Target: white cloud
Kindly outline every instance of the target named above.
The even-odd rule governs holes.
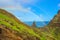
[[[10,5],[14,6],[18,5],[17,1],[16,3],[15,0],[0,0],[0,4],[7,6],[7,5],[11,6]]]
[[[14,2],[11,0],[0,0],[0,8],[12,8],[14,6]]]
[[[60,7],[60,3],[59,2],[58,7]]]
[[[27,10],[25,13],[25,11],[20,15],[24,15],[22,16],[20,16],[21,21],[44,21],[40,18],[42,17],[40,17],[31,11]]]
[[[22,4],[30,4],[30,5],[34,4],[39,0],[18,0],[16,1]]]
[[[9,1],[8,1],[8,4],[6,3],[5,4],[3,3],[3,6],[1,7],[1,5],[0,6],[1,8],[3,8],[13,13],[17,16],[20,16],[20,17],[18,17],[21,21],[44,21],[41,19],[42,18],[35,14],[34,12],[32,12],[32,9],[30,7],[24,8],[22,5],[18,4],[15,3],[14,1],[11,0]],[[22,4],[23,2],[31,3],[31,2],[34,2],[34,0],[25,0],[26,1],[22,0]],[[7,0],[4,1],[2,0],[2,2],[4,2],[7,1]],[[12,2],[11,1],[12,1]],[[17,12],[17,13],[16,13]]]
[[[9,2],[11,0],[0,0],[0,2],[6,3],[4,2]]]
[[[31,8],[29,7],[29,8],[23,8],[23,7],[18,5],[18,6],[13,7],[12,9],[11,8],[8,8],[8,9],[6,8],[7,10],[10,10],[10,12],[13,11],[12,13],[16,13],[15,15],[17,15],[17,18],[19,18],[21,21],[44,21],[42,20],[41,16],[36,15],[34,12],[31,11]],[[17,14],[16,11],[19,13]],[[18,17],[18,16],[20,16]]]

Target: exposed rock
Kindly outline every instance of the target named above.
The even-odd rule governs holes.
[[[54,16],[54,17],[49,24],[49,26],[54,27],[60,27],[60,10],[59,10],[57,15]]]
[[[32,27],[37,27],[36,24],[35,20],[32,25]]]

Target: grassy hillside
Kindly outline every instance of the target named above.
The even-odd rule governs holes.
[[[37,38],[40,40],[40,36],[37,34],[30,28],[26,25],[19,21],[18,20],[17,18],[8,12],[4,10],[0,9],[0,25],[4,25],[4,26],[9,28],[17,32],[15,34],[19,36],[25,40],[27,39],[35,40],[35,38]],[[30,38],[28,38],[28,37],[29,37]],[[33,37],[33,38],[32,39],[32,37]],[[36,40],[37,40],[38,39],[36,39]]]
[[[53,30],[51,27],[51,29],[48,27],[41,28],[41,29],[33,27],[30,27],[27,25],[18,20],[15,16],[8,12],[2,9],[0,9],[0,27],[2,27],[2,30],[4,28],[7,32],[7,30],[9,31],[5,34],[4,32],[5,35],[9,34],[11,34],[7,36],[16,35],[15,36],[10,38],[10,39],[11,40],[11,39],[14,40],[15,37],[15,40],[59,40],[60,39],[60,35],[59,37],[60,33],[59,32],[57,36],[56,32],[57,34],[57,28],[53,28]],[[1,39],[1,35],[0,37]],[[4,31],[5,30],[3,30],[3,31]],[[59,30],[58,29],[58,31],[59,31]],[[3,34],[3,33],[2,32],[2,34]],[[7,38],[8,38],[9,37],[7,37]]]

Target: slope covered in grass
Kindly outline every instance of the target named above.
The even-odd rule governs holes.
[[[46,27],[40,28],[40,29],[35,27],[30,27],[29,26],[23,23],[16,18],[15,16],[8,12],[2,9],[0,9],[0,27],[3,31],[7,33],[2,33],[2,34],[5,34],[2,37],[5,40],[3,37],[5,37],[6,36],[7,39],[9,38],[9,40],[60,40],[60,31],[59,31],[59,27],[55,27],[52,29],[53,26],[50,25],[47,25]],[[8,33],[9,35],[7,35]],[[53,25],[55,25],[53,24]],[[12,35],[14,35],[12,36]],[[1,36],[0,37],[1,38]],[[35,25],[35,24],[34,24]],[[3,29],[4,29],[4,30]],[[1,30],[0,30],[1,31]],[[1,34],[0,34],[1,35]],[[5,36],[4,36],[5,35]],[[7,36],[6,35],[7,35]]]
[[[16,18],[14,18],[16,17],[6,11],[1,9],[0,10],[0,25],[4,25],[4,26],[13,30],[17,32],[15,34],[19,36],[24,39],[27,39],[36,40],[39,39],[40,40],[40,36],[33,31],[34,30],[28,27],[28,26],[21,22]],[[24,38],[24,37],[25,37],[26,38]],[[28,37],[30,38],[27,38]],[[33,38],[32,39],[32,37],[33,37]],[[36,39],[36,38],[37,38],[38,39]]]

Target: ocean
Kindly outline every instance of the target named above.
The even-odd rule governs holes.
[[[48,25],[49,21],[38,21],[40,22],[36,22],[36,26],[39,27],[43,27],[47,25]],[[23,22],[26,24],[30,26],[32,26],[33,22]]]

